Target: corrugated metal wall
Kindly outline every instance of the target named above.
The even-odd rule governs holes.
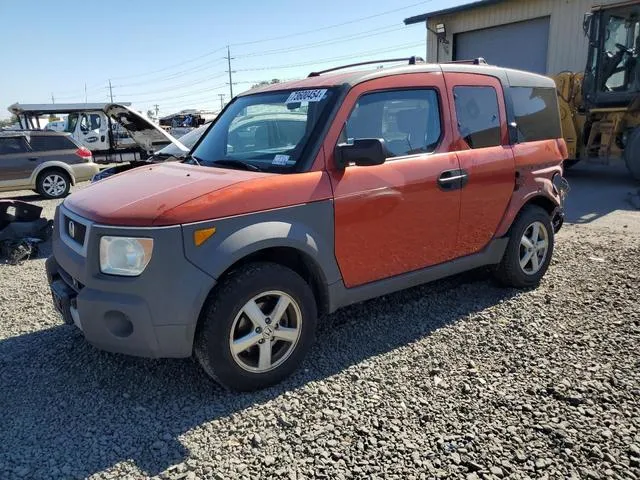
[[[595,4],[615,3],[621,0],[505,0],[504,2],[440,17],[431,17],[428,22],[430,28],[434,30],[437,23],[445,23],[449,45],[440,45],[439,61],[451,60],[453,51],[453,34],[546,16],[550,16],[550,26],[547,61],[547,73],[552,74],[565,70],[582,71],[586,65],[587,41],[582,30],[583,15]],[[434,34],[427,30],[427,60],[434,63],[437,59],[436,50],[437,41]],[[505,45],[505,48],[517,48],[517,45]]]

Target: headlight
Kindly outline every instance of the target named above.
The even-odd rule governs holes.
[[[153,248],[153,240],[148,238],[134,238],[110,236],[102,236],[100,242],[100,269],[102,273],[114,275],[127,276],[138,276],[143,272],[151,259]]]

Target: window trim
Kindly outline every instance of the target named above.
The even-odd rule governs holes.
[[[456,129],[461,140],[463,140],[470,150],[478,150],[484,148],[488,148],[503,147],[502,130],[503,120],[500,109],[500,104],[498,91],[496,89],[494,85],[480,84],[471,85],[467,84],[454,84],[451,89],[451,93],[453,102],[452,109],[455,114],[456,125]],[[460,122],[455,100],[455,88],[489,88],[493,90],[495,94],[499,122],[498,127],[499,134],[498,137],[499,143],[496,145],[474,148],[469,145],[460,131]],[[502,97],[505,98],[505,113],[506,115],[507,103],[504,92]]]
[[[434,148],[432,152],[418,153],[400,156],[386,157],[385,162],[409,159],[417,156],[426,155],[433,155],[438,153],[444,139],[445,133],[443,117],[442,98],[441,90],[436,86],[405,86],[403,87],[394,87],[372,90],[364,92],[357,97],[349,111],[338,135],[334,149],[340,144],[340,140],[341,134],[361,98],[368,95],[382,93],[404,91],[419,91],[430,90],[435,92],[438,108],[440,127],[440,133]],[[347,165],[347,168],[354,165]]]

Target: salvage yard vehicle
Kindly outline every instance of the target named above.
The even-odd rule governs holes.
[[[464,64],[426,64],[412,56],[408,65],[372,70],[339,70],[383,61],[367,62],[310,74],[308,78],[252,90],[233,98],[182,163],[165,163],[131,171],[94,184],[68,197],[56,212],[53,253],[45,264],[54,302],[66,322],[77,326],[91,344],[109,351],[149,357],[195,357],[210,376],[229,388],[246,391],[280,382],[299,366],[314,340],[317,320],[341,307],[479,267],[492,266],[498,281],[515,288],[535,286],[547,271],[554,249],[554,236],[563,223],[563,201],[568,188],[561,169],[568,150],[562,137],[555,84],[548,77],[471,62]],[[263,122],[240,135],[229,134],[235,126],[259,112]],[[282,111],[304,119],[304,124],[282,121]]]
[[[209,124],[205,124],[189,132],[180,138],[179,144],[173,143],[167,146],[145,159],[135,160],[104,169],[98,173],[91,179],[92,183],[132,169],[157,163],[172,161],[178,161],[186,157],[190,149],[208,128]]]
[[[177,140],[160,127],[129,107],[130,103],[81,103],[59,104],[25,104],[15,103],[7,109],[18,118],[21,128],[32,130],[40,129],[40,115],[67,114],[65,129],[75,140],[93,153],[96,162],[103,163],[133,161],[146,158],[169,144],[180,144]]]
[[[45,130],[9,130],[0,132],[0,191],[14,191],[28,189],[34,190],[46,199],[62,198],[68,194],[70,187],[76,183],[88,180],[99,171],[99,167],[93,160],[92,153],[87,149],[78,145],[68,133]]]
[[[560,103],[563,133],[567,144],[569,156],[565,167],[570,167],[580,161],[596,161],[600,163],[610,163],[612,159],[622,157],[632,177],[640,181],[640,0],[625,1],[594,6],[584,17],[583,30],[589,41],[585,72],[563,72],[555,75]]]

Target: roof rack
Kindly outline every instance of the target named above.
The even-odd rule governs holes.
[[[449,64],[463,64],[484,65],[489,65],[483,57],[477,57],[479,58],[464,60],[458,60],[446,62],[442,62],[442,63]]]
[[[399,58],[379,60],[372,61],[368,61],[345,65],[324,70],[315,72],[311,72],[307,77],[314,77],[319,76],[323,74],[335,71],[352,67],[375,64],[396,62],[407,61],[409,65],[414,65],[417,63],[423,63],[424,59],[421,57],[414,56],[406,58]]]

